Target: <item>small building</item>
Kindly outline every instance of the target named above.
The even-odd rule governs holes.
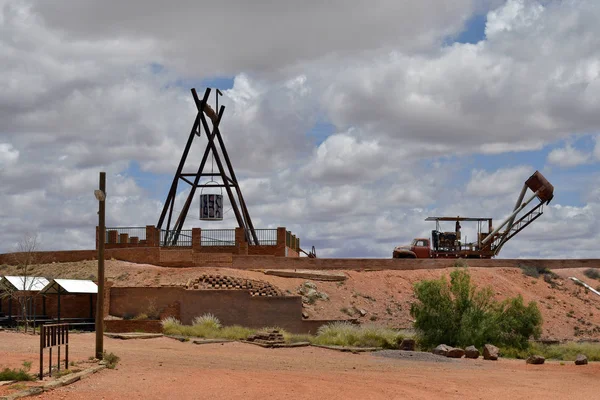
[[[97,284],[90,280],[60,279],[53,279],[39,292],[44,296],[45,308],[44,313],[49,319],[64,322],[87,324],[93,323],[95,318],[96,302],[98,290]]]
[[[49,282],[46,278],[42,277],[18,276],[4,276],[0,278],[0,324],[11,324],[14,319],[21,319],[23,313],[22,304],[25,304],[27,316],[35,318],[43,306],[43,300],[39,293]]]

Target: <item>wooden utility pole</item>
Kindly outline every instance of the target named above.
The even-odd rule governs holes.
[[[96,337],[96,345],[95,356],[98,360],[103,358],[103,333],[104,329],[103,325],[104,303],[104,250],[106,237],[105,228],[105,220],[106,176],[105,172],[100,172],[99,183],[99,190],[95,190],[95,195],[99,202],[99,231],[98,235],[99,239],[98,248],[98,287],[95,325]]]

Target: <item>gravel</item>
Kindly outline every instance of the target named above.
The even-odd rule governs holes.
[[[374,356],[390,358],[405,360],[424,361],[447,363],[457,362],[457,360],[434,354],[426,352],[407,351],[395,350],[384,350],[372,353],[370,353]]]

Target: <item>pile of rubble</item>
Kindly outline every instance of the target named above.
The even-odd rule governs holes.
[[[272,330],[274,331],[259,333],[249,336],[245,341],[257,343],[265,345],[276,345],[285,343],[283,335],[277,330]]]
[[[283,295],[279,289],[267,282],[221,275],[204,274],[198,278],[193,280],[191,279],[187,282],[186,289],[191,290],[204,290],[209,289],[228,290],[248,290],[251,296],[259,296],[274,297]]]

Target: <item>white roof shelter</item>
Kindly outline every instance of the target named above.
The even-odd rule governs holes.
[[[46,278],[42,277],[20,276],[5,276],[0,279],[0,287],[3,286],[9,290],[20,291],[41,291],[49,282]]]
[[[42,294],[97,294],[98,290],[97,284],[90,280],[59,279],[54,279],[49,282],[45,286],[41,291]]]

